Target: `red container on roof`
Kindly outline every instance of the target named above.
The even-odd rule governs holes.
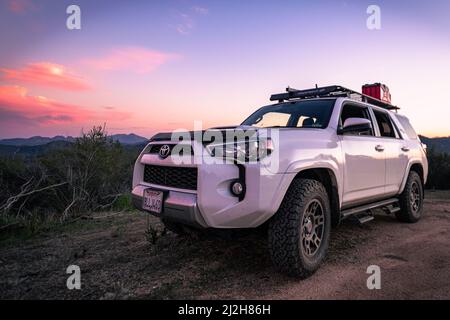
[[[389,89],[386,85],[379,83],[375,83],[373,84],[367,84],[362,87],[362,92],[363,94],[377,99],[386,102],[390,104],[391,102],[391,95]]]

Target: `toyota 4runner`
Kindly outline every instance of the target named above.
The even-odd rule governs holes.
[[[134,170],[132,196],[136,207],[159,217],[169,229],[179,233],[186,227],[201,229],[231,229],[254,228],[267,224],[270,255],[275,266],[282,272],[303,278],[308,276],[318,269],[326,254],[329,243],[331,226],[336,226],[344,219],[352,217],[363,223],[373,219],[372,209],[380,208],[395,215],[400,222],[415,223],[421,218],[428,167],[425,148],[406,117],[398,113],[398,108],[382,98],[359,93],[340,86],[332,86],[305,90],[287,89],[286,93],[276,94],[270,98],[277,103],[260,108],[238,127],[216,128],[204,131],[161,133],[154,136],[137,159]]]

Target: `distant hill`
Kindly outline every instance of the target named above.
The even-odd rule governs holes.
[[[149,140],[148,139],[137,135],[132,133],[130,134],[119,134],[113,135],[111,136],[114,141],[117,141],[121,143],[122,144],[140,144],[145,143]]]
[[[17,138],[0,140],[0,156],[22,156],[26,158],[32,158],[46,153],[51,150],[68,148],[75,140],[75,138],[70,136],[66,137],[62,136],[48,137],[35,136],[30,138]],[[144,148],[148,141],[148,139],[134,134],[118,134],[110,136],[112,139],[122,144],[127,151],[132,152],[138,152]]]
[[[37,156],[43,155],[48,152],[52,150],[60,149],[64,149],[69,147],[74,143],[67,141],[53,141],[44,145],[30,146],[24,146],[0,145],[0,157],[3,156],[12,157],[17,156],[21,156],[28,159],[31,159]],[[145,141],[144,143],[130,144],[122,144],[124,149],[128,152],[139,154],[143,150],[147,143]]]
[[[20,138],[6,139],[0,140],[0,145],[7,146],[18,146],[22,147],[27,146],[40,146],[48,144],[54,142],[72,142],[76,139],[71,136],[64,137],[64,136],[47,137],[37,136],[27,138]],[[121,143],[122,144],[140,144],[144,143],[148,141],[148,139],[132,133],[130,134],[121,134],[111,135],[112,139]]]
[[[32,136],[34,137],[26,138],[18,138],[6,139],[0,140],[0,144],[2,145],[11,146],[36,146],[43,145],[47,144],[51,142],[60,141],[70,142],[74,141],[74,138],[70,136],[66,137],[62,136],[56,136],[52,138],[48,137],[36,136]]]
[[[22,146],[6,145],[0,145],[0,156],[13,156],[18,155],[26,157],[32,157],[41,155],[51,150],[67,148],[68,146],[72,145],[72,142],[58,140],[60,141],[53,141],[46,144],[40,145],[26,145]]]
[[[434,138],[429,138],[422,136],[420,136],[421,141],[427,145],[428,149],[432,148],[435,150],[439,152],[444,152],[450,154],[450,137]]]

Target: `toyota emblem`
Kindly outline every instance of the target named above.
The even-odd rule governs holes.
[[[168,157],[170,154],[170,146],[168,145],[164,145],[160,148],[159,152],[159,156],[164,159]]]

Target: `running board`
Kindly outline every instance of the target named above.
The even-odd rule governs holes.
[[[393,198],[391,199],[385,200],[364,205],[344,210],[341,213],[343,219],[347,218],[354,215],[359,214],[366,211],[378,208],[380,208],[384,207],[398,203],[398,199],[397,198]]]
[[[389,214],[393,214],[400,211],[402,209],[398,206],[390,205],[392,206],[388,206],[387,208],[389,212]]]
[[[361,225],[371,221],[374,220],[374,216],[371,214],[366,214],[368,215],[356,216],[356,217],[358,221]]]

